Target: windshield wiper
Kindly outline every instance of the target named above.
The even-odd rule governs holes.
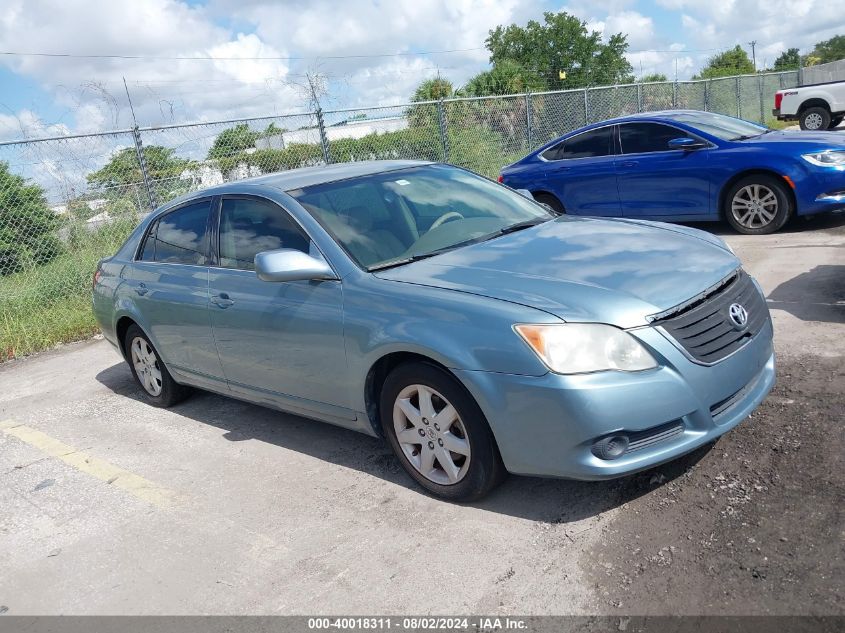
[[[772,132],[772,129],[766,129],[758,134],[748,135],[742,135],[729,139],[732,141],[740,141],[758,137]]]
[[[523,230],[546,222],[550,220],[550,218],[544,219],[540,218],[528,219],[503,228],[494,233],[491,237],[495,237]]]
[[[391,268],[426,259],[447,252],[464,245],[475,242],[475,239],[470,239],[439,249],[425,253],[416,254],[402,259],[390,260],[376,264],[367,268],[369,272]]]

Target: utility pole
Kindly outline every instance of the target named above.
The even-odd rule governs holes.
[[[756,73],[757,71],[756,58],[756,40],[749,42],[750,47],[751,45],[752,51],[752,60],[754,68],[754,72]]]

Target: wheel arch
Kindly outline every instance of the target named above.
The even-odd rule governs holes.
[[[793,205],[793,212],[797,212],[797,200],[794,189],[788,178],[784,175],[772,169],[762,168],[752,168],[737,173],[731,176],[721,187],[718,199],[718,214],[721,220],[727,220],[726,197],[731,187],[743,178],[754,175],[764,175],[774,177],[785,184]]]
[[[374,432],[378,437],[383,437],[379,416],[381,390],[388,375],[397,367],[403,364],[414,362],[420,362],[435,366],[453,377],[472,398],[471,393],[457,376],[446,365],[432,357],[423,353],[411,351],[391,351],[381,356],[372,364],[367,373],[364,383],[364,399],[367,417]]]
[[[128,330],[131,325],[135,325],[143,330],[136,320],[127,315],[120,316],[115,325],[115,333],[118,343],[119,348],[124,359],[128,360],[127,353],[125,346],[125,337]]]
[[[828,112],[832,112],[830,105],[826,100],[818,97],[813,97],[802,102],[798,109],[797,113],[800,115],[802,112],[812,107],[822,107],[828,110]]]

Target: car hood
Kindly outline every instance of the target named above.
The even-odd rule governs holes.
[[[379,271],[374,275],[383,279],[455,290],[516,303],[540,309],[567,321],[602,322],[627,328],[645,324],[648,316],[675,307],[719,282],[739,266],[737,258],[721,245],[720,239],[697,229],[644,221],[590,219],[565,216],[532,228],[391,269]]]
[[[755,146],[759,145],[777,147],[785,147],[783,146],[798,147],[803,151],[808,151],[828,149],[845,149],[845,134],[827,131],[774,131],[742,141],[736,141],[744,145]]]

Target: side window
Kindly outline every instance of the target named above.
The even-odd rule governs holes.
[[[668,143],[671,139],[689,137],[690,135],[679,129],[665,125],[653,123],[628,123],[620,126],[620,134],[621,150],[623,154],[643,153],[663,151],[669,151]]]
[[[154,261],[155,251],[155,241],[158,222],[157,220],[152,223],[145,239],[144,245],[139,256],[139,260],[144,261]]]
[[[557,160],[605,156],[613,154],[613,126],[607,126],[580,134],[570,138],[547,151],[542,155],[548,160]]]
[[[180,208],[163,216],[158,220],[155,229],[155,241],[154,261],[158,262],[201,265],[207,264],[208,238],[207,229],[210,201],[204,201]],[[145,258],[149,244],[145,244],[144,253]]]
[[[224,198],[222,203],[219,238],[220,246],[220,266],[226,268],[249,270],[254,270],[254,257],[259,252],[284,248],[309,252],[310,240],[285,210],[273,203],[264,200],[241,198]]]

